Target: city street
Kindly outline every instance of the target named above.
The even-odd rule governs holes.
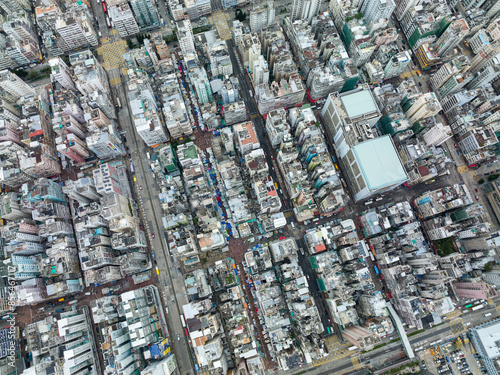
[[[158,281],[158,287],[162,292],[164,304],[168,307],[167,321],[173,346],[177,355],[177,359],[182,375],[193,374],[193,361],[190,348],[180,319],[181,307],[188,302],[182,277],[176,272],[178,265],[172,263],[166,244],[163,227],[161,222],[162,212],[160,211],[158,198],[159,190],[153,174],[150,170],[149,161],[145,155],[148,150],[142,140],[137,136],[130,115],[125,108],[119,112],[119,120],[129,139],[128,145],[130,149],[130,153],[136,170],[137,184],[143,186],[143,190],[136,190],[141,201],[145,220],[145,225],[150,231],[148,235],[151,246],[154,251],[159,270]],[[119,85],[115,88],[115,92],[123,103],[127,103],[124,85]],[[182,341],[175,340],[176,335],[181,335]],[[151,233],[157,233],[153,239]]]
[[[152,272],[164,303],[168,310],[166,318],[171,339],[170,341],[175,351],[181,375],[192,375],[194,371],[194,364],[191,350],[180,319],[181,306],[188,303],[182,276],[176,272],[178,266],[168,252],[163,227],[161,223],[162,212],[160,211],[158,198],[159,190],[153,174],[150,170],[149,160],[145,157],[149,149],[137,135],[131,120],[132,116],[128,111],[128,101],[126,93],[126,71],[122,71],[123,63],[123,55],[127,50],[126,42],[122,40],[114,28],[108,33],[104,17],[99,17],[100,29],[107,31],[102,36],[109,36],[111,40],[100,40],[105,43],[98,48],[99,55],[103,60],[102,66],[106,69],[112,89],[113,98],[119,97],[124,106],[118,113],[118,118],[121,129],[126,135],[131,159],[134,163],[137,183],[134,187],[143,221],[151,249],[155,249],[154,254],[160,274],[156,275],[156,265]],[[130,163],[129,158],[125,159],[130,171]],[[143,190],[138,189],[138,185],[143,185]],[[177,335],[181,337],[180,341],[176,339]],[[156,233],[155,238],[150,233]],[[93,7],[98,6],[93,3]]]
[[[214,258],[207,257],[209,265],[217,259],[228,256],[234,259],[240,273],[242,288],[248,301],[249,315],[255,318],[254,326],[262,360],[270,374],[277,366],[265,342],[265,332],[255,313],[259,306],[245,281],[247,277],[243,265],[245,254],[248,249],[259,243],[271,242],[281,237],[294,237],[299,248],[298,261],[308,281],[309,291],[315,302],[324,330],[322,336],[330,354],[305,366],[288,371],[286,375],[298,375],[306,372],[312,375],[324,375],[341,374],[354,369],[383,367],[400,360],[406,356],[400,342],[391,342],[390,338],[383,339],[383,346],[363,354],[348,350],[353,345],[343,340],[340,327],[332,323],[325,301],[325,297],[318,284],[303,237],[307,230],[338,220],[352,219],[356,223],[363,212],[371,208],[385,204],[409,201],[428,191],[447,187],[464,182],[473,198],[485,207],[494,228],[499,226],[488,201],[476,190],[479,178],[500,168],[500,162],[474,170],[470,169],[455,147],[454,140],[450,139],[443,144],[446,154],[453,162],[449,167],[449,173],[430,182],[407,188],[402,185],[382,195],[380,200],[367,205],[363,202],[349,201],[341,212],[327,217],[319,216],[316,221],[306,224],[297,222],[293,212],[293,205],[283,183],[283,177],[277,164],[277,155],[268,138],[264,119],[259,112],[254,88],[232,37],[231,23],[234,18],[234,8],[223,12],[220,0],[211,0],[213,13],[206,20],[216,28],[221,38],[226,40],[234,75],[238,79],[240,97],[244,100],[249,120],[253,124],[269,167],[269,174],[278,185],[277,191],[287,222],[285,227],[250,244],[247,238],[229,238],[228,253],[214,254]],[[125,277],[116,284],[120,286],[121,292],[155,284],[163,304],[166,308],[165,320],[170,336],[170,344],[174,350],[181,375],[195,375],[196,358],[185,333],[185,327],[181,318],[182,306],[190,302],[185,288],[184,277],[180,270],[180,262],[169,253],[166,235],[162,221],[163,212],[159,200],[160,187],[152,170],[149,154],[155,153],[137,134],[128,102],[127,73],[123,58],[128,49],[126,40],[121,38],[116,29],[107,28],[105,15],[100,1],[90,1],[95,14],[96,30],[101,33],[99,46],[96,50],[99,60],[107,73],[111,88],[111,95],[115,104],[118,97],[123,106],[116,111],[119,127],[127,152],[123,160],[130,171],[131,162],[135,166],[133,189],[151,254],[150,280],[135,286],[131,277]],[[446,340],[466,332],[466,327],[475,325],[483,321],[485,312],[491,312],[493,317],[499,316],[500,309],[496,307],[500,298],[490,300],[490,306],[476,312],[456,311],[441,324],[408,338],[413,348],[427,347],[436,340]],[[185,87],[191,114],[199,126],[193,126],[192,140],[203,152],[212,146],[212,132],[202,132],[198,115],[194,111],[194,99],[188,83]],[[62,306],[67,309],[66,302],[45,309],[22,307],[18,310],[18,319],[23,329],[30,321],[42,319]],[[419,74],[411,61],[405,72],[395,80],[408,76],[413,76],[423,93],[429,92],[429,73]],[[157,0],[157,10],[166,25],[160,29],[164,36],[174,31],[175,23],[170,19],[167,0]],[[90,307],[90,301],[103,296],[103,286],[86,288],[77,298],[80,306]],[[290,14],[293,1],[279,0],[275,2],[276,8],[275,22],[281,22],[282,18]],[[382,291],[382,280],[373,272],[373,264],[368,258],[367,263],[377,291]],[[334,155],[332,144],[321,127],[327,141],[330,154]],[[399,49],[408,47],[401,37],[397,42]],[[189,81],[183,70],[179,75],[182,83]],[[172,59],[182,60],[177,51],[172,50]],[[246,12],[255,5],[247,4],[240,9]],[[446,119],[439,114],[436,121],[446,124]],[[98,345],[100,332],[96,332],[96,326],[92,324]],[[321,11],[328,9],[328,3],[321,4]],[[102,354],[97,351],[102,365]],[[281,8],[287,8],[286,12],[280,13]],[[320,124],[319,111],[315,111]],[[226,207],[222,208],[227,217]],[[205,152],[203,159],[209,156]]]
[[[344,373],[361,367],[380,368],[386,367],[389,363],[399,361],[404,353],[401,343],[399,342],[389,343],[382,347],[363,354],[357,353],[353,356],[348,356],[332,361],[328,362],[317,367],[311,364],[301,368],[290,371],[286,374],[291,375],[301,374],[305,371],[311,375],[339,375]],[[429,347],[430,343],[440,340],[448,340],[464,333],[466,331],[453,332],[449,321],[444,321],[442,325],[436,326],[421,333],[408,338],[413,349],[421,347],[425,348]],[[484,314],[487,312],[492,314],[491,318],[500,316],[497,306],[500,300],[499,296],[492,301],[493,305],[488,308],[462,315],[463,323],[470,323],[469,328],[481,323],[484,321]]]

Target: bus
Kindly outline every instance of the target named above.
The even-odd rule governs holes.
[[[467,304],[469,305],[465,305],[464,308],[464,309],[468,309],[468,308],[472,307],[472,304]]]
[[[374,269],[377,275],[380,273],[377,267],[378,266],[374,266]]]
[[[185,329],[186,326],[184,316],[181,314],[180,313],[180,317],[182,325]]]
[[[130,167],[131,173],[134,173],[135,171],[134,166],[132,162],[130,162]]]
[[[370,250],[369,254],[370,258],[372,261],[373,263],[375,260],[375,259],[373,254]]]
[[[121,105],[121,103],[119,97],[116,98],[118,108],[122,108]]]
[[[102,5],[104,12],[107,12],[107,9],[106,4],[103,0]]]
[[[111,28],[111,24],[109,16],[106,16],[106,21],[108,29],[109,28]]]
[[[471,308],[473,309],[470,310],[474,311],[484,308],[484,306],[482,305],[478,305]]]
[[[352,351],[357,349],[357,347],[356,346],[352,346],[347,349],[350,351]]]

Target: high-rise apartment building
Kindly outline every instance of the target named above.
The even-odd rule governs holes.
[[[264,57],[261,54],[257,60],[253,62],[251,70],[252,72],[252,78],[254,86],[256,86],[264,83],[268,83],[269,79],[269,73],[268,64]]]
[[[121,185],[120,176],[116,168],[115,168],[108,163],[104,163],[106,164],[101,164],[98,168],[93,171],[93,176],[95,188],[97,193],[103,195],[118,193],[116,194],[122,194],[122,190]]]
[[[123,144],[117,131],[112,125],[108,125],[105,129],[96,132],[86,138],[87,147],[101,160],[111,159],[125,154],[125,150]]]
[[[398,76],[403,73],[406,68],[411,60],[411,57],[409,51],[402,51],[391,57],[384,68],[384,78],[389,79]]]
[[[13,62],[14,66],[21,66],[26,65],[33,62],[38,62],[40,59],[40,52],[38,46],[38,44],[35,40],[26,38],[22,41],[19,41],[13,38],[7,37],[7,42],[5,46],[5,52],[7,57]]]
[[[130,5],[135,16],[135,18],[140,29],[146,29],[155,28],[160,26],[159,18],[155,8],[152,0],[131,0]]]
[[[71,51],[82,47],[95,46],[99,45],[96,33],[88,16],[84,14],[80,15],[69,15],[58,18],[55,22],[55,31],[59,37],[56,41],[60,49],[65,52]]]
[[[212,93],[210,85],[205,69],[203,68],[196,68],[190,75],[191,81],[195,87],[196,94],[199,104],[202,105],[212,101]]]
[[[439,101],[433,92],[429,92],[421,95],[418,99],[414,100],[410,107],[404,111],[409,120],[413,124],[418,121],[428,117],[435,116],[442,108]]]
[[[423,136],[424,141],[427,146],[438,146],[442,144],[453,136],[453,134],[450,126],[441,124],[442,123],[438,123],[430,128]]]
[[[29,0],[0,0],[0,8],[7,14],[11,14],[23,12],[25,11],[29,11],[31,8],[31,4]]]
[[[33,355],[33,361],[40,364],[44,372],[47,372],[49,368],[60,368],[63,373],[73,368],[77,368],[86,373],[92,374],[101,372],[98,357],[98,352],[94,342],[93,330],[88,309],[81,308],[73,310],[67,312],[57,313],[44,319],[28,325],[27,330],[28,345]]]
[[[60,84],[65,88],[69,90],[76,90],[76,87],[71,76],[71,72],[69,68],[63,60],[59,57],[48,60],[49,64],[52,70],[51,75],[52,81],[56,81]]]
[[[7,70],[2,70],[4,71],[0,71],[0,88],[6,93],[15,101],[24,96],[33,95],[35,94],[35,90],[31,87],[15,74]]]
[[[109,8],[108,13],[110,18],[113,22],[114,26],[118,31],[121,37],[125,38],[132,35],[139,33],[139,27],[133,14],[129,4],[125,3],[116,5]]]
[[[193,37],[191,23],[189,19],[185,19],[177,22],[177,36],[182,53],[185,55],[191,52],[195,52],[194,39]]]
[[[78,89],[82,94],[91,94],[97,90],[105,93],[110,92],[107,74],[93,54],[90,50],[83,50],[70,54],[69,58],[73,69],[74,76],[76,77],[75,82]]]
[[[133,121],[137,132],[146,144],[146,145],[151,146],[169,141],[169,138],[167,132],[160,118],[155,99],[151,91],[147,88],[137,88],[135,91],[129,91],[128,95],[130,108],[133,117]]]
[[[275,15],[275,10],[274,1],[270,0],[266,2],[264,2],[254,6],[250,13],[250,28],[252,32],[259,32],[264,28],[268,27],[274,23]]]
[[[203,16],[210,14],[212,10],[211,8],[211,4],[210,0],[185,0],[184,3],[189,19],[192,20],[198,19]]]
[[[363,0],[359,6],[359,11],[363,14],[363,18],[369,25],[373,22],[377,22],[381,18],[385,19],[389,19],[393,12],[396,7],[394,0]]]
[[[292,21],[299,19],[306,20],[307,22],[311,22],[312,18],[318,14],[321,6],[321,0],[293,0],[293,4],[291,17]]]
[[[469,31],[469,27],[465,19],[457,19],[459,20],[454,20],[438,39],[435,42],[433,46],[436,51],[437,51],[438,55],[443,56],[447,54],[461,42],[463,38]]]

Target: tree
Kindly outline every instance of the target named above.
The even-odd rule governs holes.
[[[494,263],[492,262],[488,262],[485,266],[485,272],[490,272],[492,269],[492,267]]]
[[[500,174],[493,174],[489,176],[488,177],[488,181],[493,181],[497,179],[500,175]]]
[[[174,34],[170,34],[172,35],[165,36],[164,39],[166,43],[168,43],[173,42],[178,40],[176,35]]]
[[[134,47],[134,45],[131,39],[132,38],[127,38],[126,41],[127,45],[129,49],[133,49]]]
[[[49,66],[45,66],[47,67],[43,67],[40,71],[42,73],[46,74],[51,73],[51,67]]]
[[[144,36],[146,35],[139,34],[136,36],[139,46],[143,45],[143,42],[146,37]]]
[[[70,65],[70,61],[69,56],[65,55],[61,57],[64,62],[68,65]]]
[[[32,71],[28,73],[27,80],[35,80],[39,78],[39,73],[36,71]]]
[[[235,12],[235,17],[238,21],[243,22],[246,18],[246,14],[241,11],[241,9],[237,9]]]
[[[362,18],[362,14],[361,13],[357,13],[355,16],[355,18],[359,20],[360,19]]]
[[[481,178],[478,182],[478,184],[481,184],[479,185],[484,184],[485,180]]]
[[[13,70],[14,75],[15,74],[21,78],[25,78],[28,74],[28,72],[22,69],[16,69],[18,70]]]

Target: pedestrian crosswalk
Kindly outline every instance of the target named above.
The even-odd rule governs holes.
[[[316,367],[348,356],[353,352],[349,352],[348,347],[352,345],[347,342],[342,343],[337,336],[334,335],[329,337],[325,338],[325,343],[327,347],[329,353],[327,356],[314,360],[312,364]]]
[[[109,71],[110,70],[122,67],[123,65],[123,56],[127,50],[127,45],[125,40],[120,40],[115,42],[104,44],[97,48],[98,55],[103,57],[104,61],[102,64],[103,68]]]
[[[228,40],[232,39],[232,35],[231,30],[227,22],[230,21],[230,15],[222,11],[218,11],[213,13],[208,18],[209,23],[216,26],[218,32],[220,37],[224,40]]]
[[[464,326],[462,318],[458,318],[449,322],[451,331],[453,335],[458,335],[466,331],[465,327]]]
[[[444,315],[447,319],[451,319],[459,316],[462,314],[461,311],[462,310],[456,310],[452,312]]]
[[[359,361],[357,357],[358,356],[354,356],[352,357],[351,358],[353,367],[355,370],[359,368],[360,366]]]

